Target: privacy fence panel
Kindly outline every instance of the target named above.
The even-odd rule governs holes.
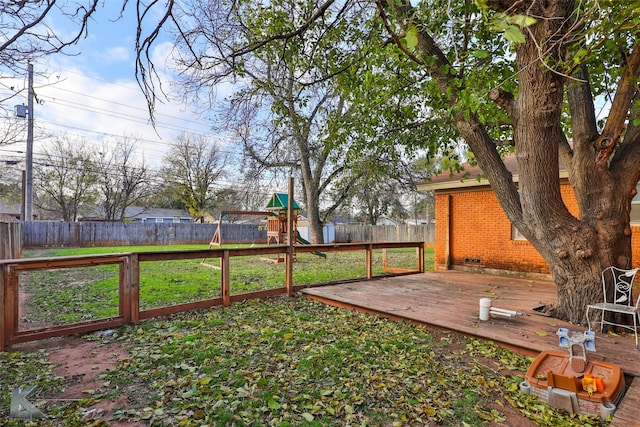
[[[335,225],[335,242],[393,242],[422,241],[428,243],[433,243],[435,239],[435,228],[433,224],[418,225],[401,224],[397,225]]]
[[[9,259],[20,258],[22,245],[21,238],[22,240],[22,234],[21,223],[17,222],[0,222],[0,259]]]
[[[217,228],[217,224],[181,223],[137,223],[115,222],[70,222],[48,221],[34,221],[23,223],[23,240],[24,246],[29,248],[42,247],[77,247],[100,246],[133,245],[205,244],[209,244]],[[266,243],[266,231],[260,229],[258,224],[223,224],[223,243]]]
[[[73,247],[133,245],[205,244],[209,244],[216,230],[218,224],[179,223],[92,222],[33,221],[22,223],[22,243],[25,248],[50,247]],[[402,224],[397,226],[389,225],[335,225],[335,243],[355,242],[401,242],[420,241],[428,243],[434,243],[434,225],[412,225]],[[222,243],[249,244],[265,244],[267,238],[266,231],[258,224],[223,223],[222,234]]]

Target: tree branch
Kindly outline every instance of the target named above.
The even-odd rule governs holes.
[[[637,91],[637,79],[640,74],[640,42],[636,42],[621,77],[610,111],[611,112],[608,118],[601,136],[596,140],[594,146],[597,152],[596,163],[601,165],[607,164],[624,130],[631,103]]]
[[[571,116],[574,146],[581,144],[588,144],[595,140],[598,136],[598,130],[596,124],[596,117],[591,88],[589,82],[589,75],[586,67],[583,63],[572,76],[576,78],[568,83],[567,98]]]
[[[336,0],[328,0],[323,4],[300,26],[294,30],[283,34],[277,34],[259,41],[233,53],[230,57],[241,57],[246,54],[254,51],[274,41],[281,40],[287,40],[302,34],[318,19],[325,14],[327,10]]]
[[[19,39],[26,34],[28,30],[34,27],[44,20],[44,19],[53,7],[57,1],[53,0],[48,5],[39,16],[35,18],[32,22],[25,25],[10,38],[2,44],[0,46],[0,51],[3,51],[13,44]]]
[[[165,13],[151,32],[151,33],[142,40],[142,25],[145,18],[151,10],[158,2],[158,0],[154,0],[145,7],[142,3],[138,2],[137,7],[137,19],[138,23],[136,35],[136,52],[135,75],[139,85],[144,93],[152,122],[154,117],[153,112],[155,108],[155,102],[157,98],[155,91],[155,86],[153,80],[153,76],[159,77],[150,56],[150,50],[153,43],[159,35],[162,28],[170,18],[179,29],[180,27],[173,17],[174,0],[169,0],[165,9]],[[143,57],[148,65],[148,69],[143,66]]]
[[[493,88],[489,94],[489,98],[493,100],[497,104],[504,109],[507,114],[511,119],[512,123],[515,123],[517,120],[517,110],[515,107],[515,100],[513,94],[509,92],[499,88]]]

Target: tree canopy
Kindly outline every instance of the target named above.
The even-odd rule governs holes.
[[[413,128],[433,130],[420,144],[438,148],[437,154],[449,157],[462,140],[468,147],[473,160],[482,167],[506,215],[547,261],[558,288],[558,299],[550,313],[581,323],[586,303],[600,297],[598,274],[606,265],[631,266],[630,203],[640,176],[640,149],[636,100],[640,58],[638,45],[639,2],[540,0],[525,2],[510,0],[425,0],[417,2],[402,0],[365,3],[370,19],[361,24],[370,31],[360,33],[392,66],[357,67],[352,93],[373,91],[378,76],[393,81],[404,80],[412,95],[399,103],[394,95],[362,103],[375,120],[392,119],[403,107],[420,112]],[[312,11],[290,26],[263,26],[245,47],[234,46],[231,53],[217,51],[223,61],[218,66],[246,60],[247,56],[266,45],[314,43],[313,29],[344,12],[346,16],[335,24],[347,22],[356,2],[331,0],[314,4]],[[566,169],[581,213],[578,218],[571,215],[560,194],[559,158]],[[503,153],[513,150],[518,160],[518,186],[502,161]],[[235,29],[221,24],[213,29],[224,37]],[[220,8],[245,6],[245,2],[216,3]],[[354,45],[340,42],[332,47],[349,49]],[[596,103],[603,106],[604,115],[596,115]],[[271,12],[270,5],[259,5],[258,9]],[[331,50],[332,45],[319,45],[319,49]],[[363,53],[368,45],[358,44]],[[347,101],[364,101],[361,96]],[[376,141],[374,150],[384,146]],[[415,131],[406,126],[407,135]]]
[[[640,76],[640,1],[594,0],[475,0],[380,0],[364,3],[351,0],[293,3],[301,11],[294,20],[284,19],[281,2],[256,3],[246,0],[207,2],[188,0],[181,2],[135,2],[139,16],[137,76],[152,111],[160,93],[150,52],[162,29],[171,29],[184,46],[182,61],[205,78],[195,90],[208,89],[226,79],[246,79],[253,58],[270,58],[274,73],[286,61],[323,60],[327,74],[339,82],[339,98],[349,113],[336,120],[331,135],[336,144],[349,143],[348,155],[389,154],[395,146],[429,148],[430,155],[456,159],[461,145],[468,148],[467,155],[483,169],[506,215],[547,262],[558,288],[558,299],[550,311],[553,315],[581,323],[587,302],[602,298],[598,275],[605,266],[631,267],[630,207],[640,175],[640,124],[637,81]],[[560,193],[559,162],[565,167],[580,211],[576,218],[569,212]],[[189,11],[204,7],[220,20],[210,20],[199,26],[190,27]],[[518,185],[501,160],[505,152],[513,152],[518,160]],[[216,40],[211,49],[199,51],[197,42],[209,36]],[[79,10],[79,28],[84,30],[91,7]],[[235,20],[238,10],[252,10],[253,20]],[[26,30],[7,39],[39,40]],[[25,3],[42,11],[55,0]],[[335,39],[335,28],[345,29],[343,39]],[[238,40],[238,34],[251,34],[251,38]],[[308,83],[319,77],[307,74]]]
[[[176,195],[181,201],[195,220],[203,222],[208,208],[212,207],[216,192],[214,185],[225,176],[225,169],[227,165],[228,155],[222,149],[220,144],[204,136],[183,133],[178,136],[169,153],[165,156],[163,171],[164,180],[163,187],[168,191]]]
[[[403,155],[397,144],[388,144],[376,150],[373,139],[384,140],[376,134],[385,126],[373,120],[366,120],[358,98],[364,95],[353,90],[348,93],[346,83],[351,82],[368,52],[374,52],[381,46],[366,47],[371,39],[370,12],[356,4],[337,4],[328,8],[322,20],[318,20],[297,37],[275,38],[263,43],[264,34],[286,32],[304,23],[315,11],[313,2],[302,3],[289,0],[272,1],[268,6],[253,2],[237,2],[232,5],[195,0],[181,6],[173,12],[179,16],[179,30],[176,35],[176,61],[185,93],[194,98],[216,99],[209,102],[212,109],[219,110],[217,131],[230,135],[257,169],[278,168],[299,177],[312,242],[321,243],[323,222],[352,192],[355,184],[363,180],[385,179],[385,173],[397,174]],[[221,85],[233,85],[234,92],[225,99],[215,98]],[[375,175],[365,173],[375,161],[379,164]],[[360,132],[347,132],[343,130],[358,126]],[[351,147],[359,143],[356,153],[350,153]]]

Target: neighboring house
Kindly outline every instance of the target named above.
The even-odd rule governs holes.
[[[479,167],[465,164],[463,172],[452,174],[446,172],[418,185],[418,190],[423,191],[433,190],[435,194],[435,244],[434,269],[439,270],[455,268],[497,270],[504,272],[535,273],[549,275],[550,271],[545,261],[532,246],[512,225],[504,213],[488,183]],[[640,260],[640,194],[634,198],[631,215],[632,223],[632,244],[634,264]],[[578,216],[578,209],[575,197],[567,179],[567,171],[561,168],[561,195],[571,214]],[[508,156],[504,161],[507,168],[513,175],[514,182],[518,183],[517,165],[515,156]]]
[[[179,209],[152,208],[131,206],[125,209],[125,220],[128,220],[136,222],[153,223],[188,223],[193,222],[192,216],[184,210]]]
[[[125,221],[152,223],[186,223],[193,222],[193,219],[186,210],[176,209],[152,208],[139,206],[130,206],[125,209],[124,220]],[[84,222],[93,221],[105,221],[106,215],[101,207],[97,207],[87,215],[83,215],[78,221]]]
[[[21,216],[21,207],[20,203],[11,203],[0,201],[0,221],[5,222],[10,222],[20,220]]]
[[[125,209],[124,221],[163,223],[189,223],[194,221],[187,211],[180,209],[151,208],[138,206],[132,206]],[[0,221],[13,221],[21,219],[21,207],[20,203],[9,203],[0,201]],[[79,218],[79,221],[104,221],[105,214],[98,206],[94,211]],[[37,219],[36,211],[34,211],[34,219]]]
[[[394,226],[397,225],[397,222],[392,219],[385,216],[382,216],[378,218],[376,222],[376,225],[390,225]]]
[[[404,224],[417,226],[420,225],[427,225],[428,223],[428,221],[423,219],[407,219],[403,221],[404,223]]]
[[[5,222],[22,221],[22,206],[20,202],[15,202],[15,203],[0,201],[0,221]],[[34,220],[41,219],[41,214],[37,208],[33,207],[32,215]]]

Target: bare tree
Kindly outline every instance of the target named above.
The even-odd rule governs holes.
[[[401,192],[397,182],[367,181],[357,186],[353,199],[354,199],[353,207],[359,211],[359,216],[363,218],[367,224],[376,225],[379,219],[383,216],[396,214],[404,210],[401,200]]]
[[[35,203],[41,212],[48,212],[51,218],[67,221],[76,221],[82,213],[89,213],[94,214],[96,200],[98,194],[96,186],[98,176],[95,167],[94,153],[90,150],[86,142],[72,142],[65,137],[56,137],[47,148],[43,149],[39,156],[39,161],[34,162],[34,187],[36,191]]]
[[[488,179],[506,215],[548,263],[557,287],[557,299],[549,311],[552,315],[578,323],[583,322],[586,304],[603,298],[598,274],[609,264],[624,268],[632,267],[630,208],[640,176],[640,113],[637,82],[640,77],[640,44],[637,39],[640,17],[637,2],[615,2],[552,0],[487,0],[478,2],[442,0],[369,1],[377,11],[375,27],[384,29],[378,35],[398,47],[395,51],[386,50],[389,56],[410,62],[425,73],[425,84],[415,94],[431,114],[438,117],[442,129],[465,141]],[[330,0],[314,3],[315,8],[290,26],[265,26],[244,46],[234,46],[232,54],[224,56],[221,66],[243,62],[245,55],[262,47],[298,43],[321,24],[336,17],[331,7],[346,7],[357,2]],[[572,216],[563,200],[560,189],[559,159],[566,168],[579,208],[579,217]],[[158,34],[154,31],[139,44],[139,75],[149,78],[146,52]],[[519,187],[501,159],[507,144],[513,145],[518,163]],[[224,37],[244,28],[243,23],[213,26],[217,36]],[[600,124],[593,100],[599,95],[606,101],[610,112]],[[178,11],[168,8],[160,25],[171,20],[181,29],[173,14]],[[442,153],[452,151],[448,140],[440,140]],[[379,103],[379,112],[395,108],[387,103]],[[366,77],[358,84],[368,90]],[[267,14],[271,5],[259,3]],[[150,94],[148,80],[141,85]],[[394,73],[383,69],[388,78]]]
[[[15,171],[15,167],[6,167],[10,165],[3,165],[0,169],[0,201],[11,203],[19,203],[22,197],[21,192],[20,174]],[[9,163],[15,163],[10,161]]]
[[[108,220],[124,220],[126,208],[141,202],[150,194],[149,171],[144,161],[135,158],[136,140],[126,137],[122,140],[105,144],[96,159],[95,163],[104,217]]]
[[[307,40],[294,43],[283,42],[272,46],[257,47],[236,63],[232,58],[237,52],[254,39],[260,27],[287,26],[302,20],[312,10],[313,5],[287,0],[273,2],[274,14],[261,14],[261,8],[249,3],[227,10],[224,6],[201,0],[196,0],[179,5],[167,15],[172,19],[177,13],[174,24],[181,26],[176,43],[179,53],[178,65],[186,93],[195,97],[213,95],[218,84],[236,83],[236,92],[228,98],[227,108],[220,116],[221,129],[230,133],[241,146],[243,152],[258,169],[279,170],[281,174],[297,176],[302,189],[302,199],[310,225],[311,242],[322,243],[322,227],[325,219],[347,198],[351,185],[338,186],[344,193],[336,191],[338,181],[357,180],[359,176],[350,172],[350,163],[359,159],[346,154],[346,147],[337,143],[336,122],[350,110],[337,89],[336,76],[345,65],[342,55],[333,55],[331,51],[317,47],[316,43],[344,42],[343,54],[349,49],[351,38],[358,40],[355,34],[336,24],[346,11],[335,8],[338,17],[318,25],[306,35]],[[354,28],[360,18],[354,13]],[[154,91],[153,87],[147,85],[147,90]],[[142,74],[144,83],[148,75]]]
[[[10,144],[22,141],[24,141],[26,134],[26,120],[20,118],[16,118],[15,115],[14,110],[5,108],[5,105],[13,99],[13,97],[8,97],[0,100],[0,145]]]
[[[9,0],[0,0],[0,79],[8,78],[13,79],[15,74],[24,74],[28,61],[33,61],[40,57],[56,53],[65,53],[68,48],[87,36],[91,18],[103,4],[103,0],[29,0],[25,1]],[[0,145],[14,143],[24,138],[23,134],[26,124],[21,120],[13,119],[14,111],[11,102],[26,89],[14,87],[6,84],[8,91],[6,95],[0,97],[0,108],[6,117],[0,129]],[[65,21],[71,23],[70,30],[63,33],[51,24],[55,21],[60,22]],[[122,0],[124,8],[126,0]]]
[[[228,154],[224,152],[219,144],[204,136],[186,133],[182,133],[177,138],[172,148],[164,159],[163,175],[164,179],[164,185],[179,198],[195,220],[203,222],[206,214],[211,211],[216,192],[214,184],[224,177],[228,158]]]
[[[40,56],[64,51],[64,49],[74,44],[82,37],[88,35],[88,26],[90,19],[102,2],[102,0],[38,0],[30,1],[0,0],[0,13],[2,17],[2,24],[0,28],[0,63],[6,68],[16,71],[24,69],[24,63]],[[54,17],[63,19],[76,24],[75,30],[63,35],[50,25]]]

